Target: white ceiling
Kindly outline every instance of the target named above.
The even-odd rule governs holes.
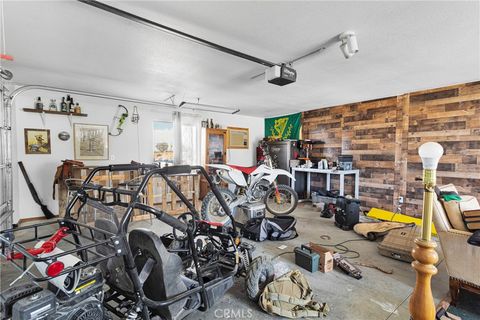
[[[274,62],[285,61],[303,54],[343,31],[353,30],[357,33],[360,52],[347,61],[336,45],[321,53],[295,64],[298,74],[297,82],[283,87],[268,84],[262,79],[250,80],[251,76],[263,71],[263,66],[161,32],[75,1],[53,1],[7,2],[5,6],[6,51],[16,59],[6,67],[14,72],[14,80],[21,83],[50,85],[153,100],[162,100],[173,94],[177,95],[177,101],[198,99],[203,103],[239,107],[244,115],[271,116],[345,103],[385,97],[412,91],[480,79],[480,7],[478,1],[462,2],[353,1],[347,2],[212,2],[114,1],[109,4],[228,47]]]

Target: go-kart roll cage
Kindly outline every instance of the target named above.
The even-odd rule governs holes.
[[[236,225],[230,209],[224,198],[207,172],[202,166],[181,165],[159,168],[155,165],[145,164],[117,164],[98,167],[91,171],[74,198],[68,204],[65,217],[70,219],[72,210],[78,200],[104,210],[109,207],[100,200],[91,197],[87,194],[87,190],[94,190],[100,193],[111,193],[115,200],[107,205],[123,205],[127,203],[120,201],[120,195],[126,195],[132,198],[127,205],[127,209],[118,223],[118,229],[116,247],[117,252],[123,254],[126,269],[132,281],[137,301],[137,307],[142,308],[142,315],[144,319],[150,319],[147,307],[155,309],[168,306],[196,293],[200,293],[204,303],[201,309],[206,310],[210,304],[206,292],[207,287],[214,286],[224,279],[218,278],[205,284],[202,278],[202,271],[200,267],[194,241],[194,234],[187,224],[161,210],[146,205],[138,202],[150,179],[154,176],[159,176],[163,178],[171,189],[187,207],[190,212],[198,219],[199,214],[194,206],[181,191],[167,176],[189,174],[193,171],[199,172],[204,176],[223,209],[232,222],[232,226]],[[170,226],[187,234],[187,238],[197,275],[199,286],[181,293],[162,301],[154,301],[145,296],[134,259],[134,256],[127,242],[128,226],[134,209],[139,209],[154,215],[158,219]],[[100,171],[139,171],[139,169],[146,172],[141,182],[136,190],[130,190],[100,186],[90,183],[94,176]],[[238,234],[234,226],[232,237],[237,237]],[[229,274],[234,276],[238,266]]]
[[[161,210],[140,203],[140,199],[150,179],[154,176],[161,176],[170,188],[187,207],[190,212],[199,220],[199,214],[193,205],[168,176],[190,174],[194,171],[198,172],[204,176],[223,209],[232,222],[233,229],[229,236],[233,239],[238,237],[235,222],[227,203],[215,184],[203,167],[183,165],[160,168],[156,165],[146,164],[117,164],[97,167],[91,171],[75,195],[67,205],[65,217],[56,220],[18,228],[5,230],[0,232],[1,256],[12,262],[17,269],[22,270],[35,282],[50,280],[56,277],[117,256],[123,256],[126,270],[132,282],[137,310],[141,312],[143,319],[150,320],[150,314],[148,308],[156,309],[168,306],[198,292],[201,296],[203,305],[199,310],[206,310],[211,305],[206,290],[217,286],[227,277],[235,275],[238,269],[238,264],[231,271],[223,273],[224,277],[219,277],[205,283],[194,241],[194,234],[190,224],[185,223]],[[143,283],[140,278],[133,254],[127,240],[128,228],[134,209],[142,210],[151,214],[161,221],[175,229],[187,234],[187,240],[197,277],[198,286],[162,301],[151,300],[145,296],[143,289]],[[56,233],[48,235],[41,235],[39,231],[41,227],[56,224],[74,238],[65,237],[63,240],[76,248],[57,254],[53,254],[48,257],[32,254],[32,250],[25,247],[26,243],[54,237]],[[100,171],[116,172],[121,171],[137,171],[144,174],[143,178],[135,190],[107,187],[92,183],[92,179]],[[56,275],[39,277],[30,272],[27,261],[49,263],[68,254],[78,254],[83,262],[73,267],[68,267]],[[87,204],[106,213],[110,213],[118,226],[118,231],[114,233],[85,224],[79,223],[81,208]],[[14,234],[22,230],[31,230],[33,236],[26,240],[14,240]],[[112,206],[127,207],[119,222]],[[110,254],[101,254],[94,249],[102,246],[110,248]],[[77,220],[72,215],[77,202],[82,202],[77,210]],[[106,202],[105,194],[110,194],[114,201]],[[130,196],[130,201],[124,201],[120,199],[122,195]],[[13,256],[19,257],[24,263],[14,262]],[[236,241],[231,242],[236,250]],[[98,240],[98,234],[103,238]],[[82,243],[82,239],[89,243]]]

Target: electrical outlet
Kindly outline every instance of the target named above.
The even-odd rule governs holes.
[[[404,202],[404,197],[403,196],[399,196],[398,198],[398,202],[399,204],[403,204]]]

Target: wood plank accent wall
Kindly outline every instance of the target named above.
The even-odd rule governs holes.
[[[421,216],[422,197],[421,168],[421,161],[418,155],[418,146],[429,141],[437,141],[444,147],[445,153],[440,162],[437,175],[437,184],[454,183],[461,193],[473,195],[480,199],[480,82],[470,83],[411,93],[398,96],[308,111],[303,113],[303,136],[307,139],[319,139],[325,142],[324,146],[316,144],[311,157],[335,159],[341,154],[353,155],[355,167],[361,170],[360,187],[360,198],[364,210],[374,207],[394,211],[399,197],[404,197],[405,203],[402,207],[402,212],[414,216]],[[314,187],[324,186],[324,182],[319,175],[313,182]],[[352,192],[352,180],[346,181],[346,191]],[[333,182],[333,189],[339,185]]]

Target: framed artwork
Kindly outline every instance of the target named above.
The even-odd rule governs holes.
[[[24,128],[25,152],[27,154],[51,154],[51,147],[50,130],[46,129],[38,129]]]
[[[248,149],[249,147],[249,129],[247,128],[229,127],[227,127],[227,134],[228,148],[231,149]]]
[[[108,126],[106,125],[83,124],[79,123],[74,123],[74,156],[76,160],[109,160],[108,130]]]

